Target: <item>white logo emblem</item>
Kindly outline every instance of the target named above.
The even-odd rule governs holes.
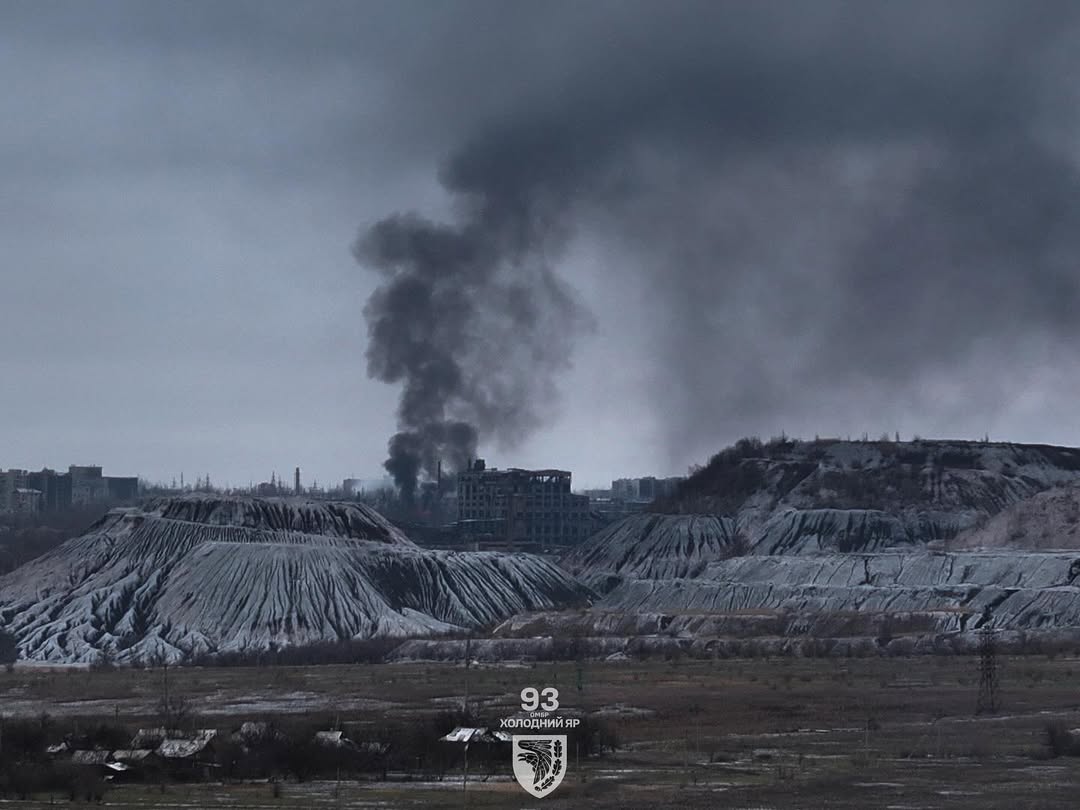
[[[567,735],[514,735],[512,749],[514,775],[520,785],[533,796],[541,798],[555,790],[563,779],[566,768]]]

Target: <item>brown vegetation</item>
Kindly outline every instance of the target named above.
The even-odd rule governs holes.
[[[425,785],[461,779],[462,751],[437,739],[456,724],[490,725],[519,710],[519,691],[526,685],[558,687],[562,709],[587,718],[564,784],[544,806],[619,808],[670,806],[675,796],[682,807],[860,808],[902,804],[947,808],[1068,806],[1080,776],[1056,755],[1071,754],[1068,729],[1080,726],[1075,690],[1080,658],[1054,654],[1000,657],[1002,710],[996,715],[975,715],[979,665],[976,656],[855,658],[839,660],[783,658],[544,663],[523,666],[379,665],[170,669],[170,689],[191,703],[199,726],[216,728],[217,787],[170,783],[165,794],[133,784],[113,788],[124,803],[148,807],[182,804],[206,807],[257,795],[286,808],[329,806],[445,806],[447,793]],[[125,734],[153,722],[162,673],[154,671],[42,672],[20,669],[0,677],[0,701],[23,716],[19,747],[25,751],[80,730],[79,746],[113,746],[117,715]],[[477,780],[469,798],[473,806],[520,807],[523,793],[511,782],[506,751],[470,750],[470,772]],[[314,730],[338,727],[352,743],[338,751],[314,747]],[[249,742],[230,736],[247,719],[265,722],[266,734]],[[37,713],[45,705],[69,715],[47,720],[43,738]],[[316,800],[329,782],[338,803]],[[97,716],[102,706],[116,706],[108,721]],[[19,761],[49,768],[32,753]],[[273,779],[276,787],[253,785],[251,779]],[[71,776],[53,765],[55,779]],[[23,768],[17,778],[42,771]],[[263,709],[247,709],[256,698]],[[468,693],[468,714],[460,712]]]

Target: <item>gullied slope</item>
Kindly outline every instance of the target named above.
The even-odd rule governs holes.
[[[1030,553],[1032,549],[1068,549],[1080,546],[1080,450],[1043,446],[941,441],[900,442],[786,441],[744,441],[719,454],[666,502],[653,506],[670,514],[636,514],[595,535],[561,562],[602,596],[593,610],[576,618],[557,617],[552,625],[587,634],[692,633],[695,637],[764,635],[879,636],[883,620],[897,633],[924,637],[968,632],[980,625],[988,608],[991,625],[1016,631],[1074,631],[1080,629],[1080,556],[1076,552]]]
[[[560,569],[539,558],[521,554],[431,552],[420,549],[374,511],[354,504],[299,503],[276,499],[184,497],[153,502],[143,509],[115,510],[85,534],[0,579],[0,623],[16,634],[24,658],[54,661],[94,661],[106,649],[121,661],[156,655],[178,658],[187,653],[244,649],[326,640],[436,633],[491,624],[516,612],[583,604],[587,592]]]
[[[923,548],[926,544],[949,542],[991,518],[1051,488],[1080,482],[1080,450],[1044,446],[938,441],[898,442],[855,442],[834,440],[754,442],[745,440],[716,455],[709,464],[685,482],[674,497],[653,506],[667,517],[656,514],[633,515],[599,532],[563,560],[563,565],[593,586],[605,591],[626,578],[652,579],[686,575],[703,564],[742,553],[774,555],[810,555]],[[1080,506],[1069,513],[1074,523],[1080,522]]]
[[[660,579],[690,576],[701,569],[709,562],[731,556],[736,540],[734,521],[730,518],[707,515],[674,515],[641,514],[629,516],[601,530],[562,560],[561,565],[599,593],[607,591],[626,579]]]
[[[872,513],[852,518],[856,522],[876,521],[879,526],[860,529],[855,533],[871,539],[885,537],[902,544],[947,539],[1022,500],[1052,487],[1080,481],[1080,450],[1038,445],[937,441],[908,442],[817,440],[810,442],[787,440],[766,443],[744,440],[717,455],[682,485],[676,495],[660,506],[660,511],[730,515],[754,537],[754,546],[767,553],[791,553],[798,550],[789,533],[763,530],[762,526],[786,512],[828,511],[836,529],[820,534],[820,518],[807,524],[810,536],[827,538],[813,541],[816,550],[872,550],[874,546],[835,542],[829,538],[851,521],[836,515],[843,512]]]
[[[780,508],[761,522],[744,521],[743,527],[738,527],[736,518],[726,516],[638,514],[629,516],[598,532],[561,560],[561,565],[596,592],[605,593],[627,579],[666,579],[695,576],[703,571],[706,564],[747,553],[792,556],[881,551],[893,548],[916,549],[941,536],[953,537],[958,531],[956,518],[947,514],[931,513],[898,516],[870,509],[808,509]]]
[[[770,554],[799,554],[829,552],[873,551],[895,545],[909,544],[914,541],[911,533],[901,518],[880,511],[865,509],[801,509],[780,509],[773,514],[759,527],[752,544],[756,552]]]
[[[1018,503],[991,518],[984,524],[961,533],[949,547],[954,549],[973,548],[1000,549],[1006,548],[1036,550],[1049,549],[1080,549],[1080,486],[1072,485],[1046,491]]]
[[[177,498],[163,498],[151,501],[142,507],[142,512],[170,520],[214,526],[289,532],[385,542],[397,545],[413,545],[407,537],[375,511],[364,504],[277,498],[190,496]]]
[[[750,556],[711,564],[701,576],[692,580],[639,580],[626,583],[608,594],[597,607],[603,609],[639,613],[703,612],[733,614],[772,611],[786,612],[799,617],[803,632],[814,633],[816,623],[834,624],[837,614],[934,614],[930,629],[939,632],[958,632],[980,624],[988,608],[993,626],[1015,629],[1046,629],[1080,626],[1080,555],[1055,553],[986,553],[944,554],[922,552],[916,553],[851,554],[808,557]]]

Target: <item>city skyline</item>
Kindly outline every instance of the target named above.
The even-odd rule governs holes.
[[[248,489],[276,480],[287,489],[292,489],[295,467],[280,470],[276,468],[263,475],[251,477],[243,481],[233,481],[219,478],[209,471],[204,471],[193,474],[182,470],[175,474],[156,477],[137,471],[130,471],[125,474],[153,487],[195,488],[208,476],[213,489]],[[368,486],[372,485],[393,486],[393,478],[385,472],[366,475],[349,474],[339,477],[325,477],[306,472],[300,467],[302,488],[306,490],[316,486],[324,492],[343,488],[347,481],[359,481]],[[32,473],[51,471],[62,474],[74,467],[108,470],[113,468],[103,464],[25,465],[11,464],[0,458],[0,473],[17,470]],[[613,483],[621,479],[635,480],[641,478],[669,478],[673,476],[657,476],[651,473],[621,474],[596,482],[583,482],[575,480],[574,490],[610,490]],[[492,464],[492,469],[567,469],[558,465],[544,465],[536,467],[524,467],[519,464],[510,463],[503,465]]]

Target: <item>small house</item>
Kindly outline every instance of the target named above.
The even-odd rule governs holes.
[[[211,771],[217,767],[214,740],[217,734],[216,729],[203,729],[184,736],[171,736],[163,740],[154,752],[160,758],[165,767],[176,776],[182,776],[194,773],[208,779]]]

